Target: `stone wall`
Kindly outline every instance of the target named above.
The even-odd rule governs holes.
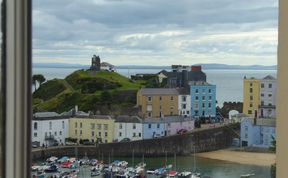
[[[171,155],[175,153],[178,155],[187,155],[193,153],[195,145],[195,152],[206,152],[226,148],[230,146],[232,142],[232,139],[237,137],[234,131],[228,127],[224,126],[218,128],[208,129],[197,131],[185,134],[166,137],[156,139],[142,140],[130,142],[122,143],[113,143],[103,144],[91,146],[74,146],[58,147],[43,149],[37,149],[32,151],[32,159],[43,159],[52,156],[73,156],[80,157],[85,155],[96,158],[103,154],[103,155],[124,156],[131,156],[133,151],[135,156],[142,156],[143,154],[146,156],[162,156],[166,154]]]

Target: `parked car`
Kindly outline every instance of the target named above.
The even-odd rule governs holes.
[[[38,148],[38,145],[34,144],[32,144],[32,148]]]
[[[159,138],[163,136],[160,134],[156,134],[152,137],[155,138]]]
[[[84,140],[83,145],[94,145],[94,143],[89,141],[85,141]]]
[[[77,145],[77,143],[71,142],[66,142],[65,145],[70,146]]]
[[[52,142],[52,146],[58,146],[60,144],[58,142],[54,142],[53,144]]]
[[[179,134],[184,134],[188,132],[186,129],[181,129],[176,133]]]
[[[128,138],[125,138],[120,141],[121,142],[128,142],[132,141]]]

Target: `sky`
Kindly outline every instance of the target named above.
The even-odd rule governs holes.
[[[176,64],[189,65],[201,63],[215,63],[239,65],[277,65],[277,51],[278,1],[272,0],[33,0],[33,63],[58,63],[81,64],[90,64],[93,54],[99,55],[101,60],[116,65],[169,65]]]

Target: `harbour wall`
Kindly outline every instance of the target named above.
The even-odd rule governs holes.
[[[196,130],[185,134],[172,136],[153,139],[143,140],[128,142],[124,142],[101,144],[90,146],[62,146],[47,148],[41,148],[32,150],[32,159],[35,160],[40,159],[44,159],[51,156],[60,156],[81,157],[86,156],[91,157],[98,158],[103,154],[106,158],[108,155],[113,156],[117,156],[130,157],[133,153],[135,157],[139,156],[140,157],[144,155],[147,156],[157,156],[172,155],[176,153],[178,155],[188,155],[194,152],[207,152],[226,148],[230,146],[232,142],[233,138],[239,138],[236,127],[236,133],[231,127],[225,126],[221,126],[221,127],[205,129]]]

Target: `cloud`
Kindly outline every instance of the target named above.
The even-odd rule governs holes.
[[[177,2],[170,0],[76,0],[33,0],[33,58],[35,62],[61,62],[89,64],[91,56],[96,53],[104,60],[114,64],[147,64],[162,65],[177,64],[210,63],[245,64],[262,64],[271,65],[276,64],[278,3],[273,0],[259,0],[255,1],[247,0],[236,1],[230,0],[182,0]]]

